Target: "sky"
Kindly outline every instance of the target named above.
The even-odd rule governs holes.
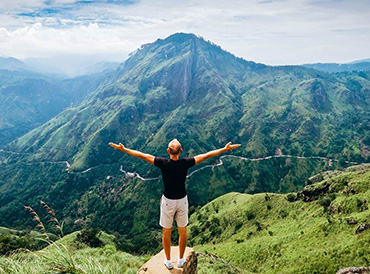
[[[8,56],[20,59],[31,58],[46,58],[56,56],[65,56],[65,60],[85,56],[97,61],[103,60],[122,62],[127,58],[128,54],[144,44],[153,42],[159,38],[163,39],[176,32],[193,33],[213,42],[237,56],[248,60],[271,65],[285,65],[324,62],[343,63],[370,58],[370,0],[227,0],[99,0],[95,1],[57,0],[0,0],[0,56]]]

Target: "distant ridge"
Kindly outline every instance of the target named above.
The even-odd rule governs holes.
[[[368,59],[363,59],[357,60],[350,62],[346,63],[349,64],[353,64],[366,62],[370,62],[370,58],[366,58]]]
[[[364,60],[359,60],[348,63],[341,64],[339,63],[321,63],[305,64],[301,66],[303,66],[308,68],[312,68],[317,70],[332,73],[342,72],[359,71],[369,71],[370,69],[370,59],[362,59]]]
[[[12,71],[17,70],[26,69],[27,67],[25,63],[15,58],[11,57],[0,57],[0,69],[4,69]]]

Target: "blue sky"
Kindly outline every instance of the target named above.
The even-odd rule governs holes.
[[[84,55],[97,60],[123,61],[128,55],[142,44],[153,42],[158,38],[164,38],[176,32],[194,33],[219,45],[230,52],[245,59],[272,65],[285,64],[296,64],[320,62],[347,62],[361,59],[370,58],[370,0],[330,0],[326,1],[310,0],[231,0],[227,1],[209,0],[200,1],[196,0],[109,0],[87,1],[65,0],[0,0],[0,56],[10,56],[21,59],[33,57],[49,57],[57,55],[71,56]]]

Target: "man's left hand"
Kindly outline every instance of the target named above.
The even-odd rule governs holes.
[[[241,144],[233,144],[230,142],[225,145],[225,149],[228,151],[235,149],[241,146]]]

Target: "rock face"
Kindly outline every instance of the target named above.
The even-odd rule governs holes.
[[[140,268],[137,274],[164,274],[168,273],[175,274],[197,274],[197,256],[193,249],[187,247],[185,251],[185,256],[186,260],[185,264],[183,268],[177,268],[177,263],[179,247],[174,245],[171,249],[171,257],[174,267],[172,270],[169,270],[165,267],[164,262],[165,255],[163,250],[157,254],[153,257]]]
[[[350,267],[337,271],[337,273],[335,274],[370,274],[370,268],[368,267]]]

